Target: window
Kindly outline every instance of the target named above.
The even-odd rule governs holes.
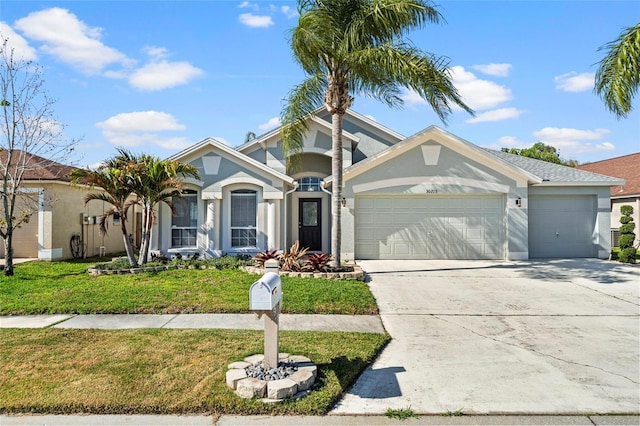
[[[305,177],[298,179],[299,186],[296,191],[308,192],[317,191],[321,191],[320,184],[321,179],[317,177]]]
[[[256,236],[257,205],[257,195],[255,191],[243,190],[239,190],[231,192],[231,246],[235,248],[246,247],[254,247],[257,245]]]
[[[175,214],[172,218],[172,248],[187,247],[195,247],[197,244],[196,240],[197,236],[197,193],[194,191],[185,191],[181,197],[173,197],[172,201],[175,210]]]

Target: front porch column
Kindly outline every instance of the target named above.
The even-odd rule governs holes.
[[[268,204],[267,223],[267,247],[270,251],[277,248],[276,241],[276,209],[275,200],[271,199],[270,200],[266,200]]]
[[[221,245],[221,216],[220,207],[221,203],[220,199],[214,199],[212,202],[213,215],[212,222],[213,231],[212,229],[213,236],[212,238],[213,244],[212,251],[217,254],[217,253],[221,253],[222,248]]]

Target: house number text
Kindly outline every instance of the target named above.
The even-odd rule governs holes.
[[[437,194],[438,192],[438,190],[436,189],[427,189],[426,192],[426,194]]]

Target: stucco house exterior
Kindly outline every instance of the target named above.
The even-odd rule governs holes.
[[[611,216],[612,244],[617,247],[618,230],[621,216],[620,209],[621,205],[631,205],[634,210],[633,216],[636,227],[640,226],[640,152],[604,160],[578,166],[579,169],[595,173],[604,174],[617,177],[625,180],[624,184],[611,187],[610,191],[611,203]]]
[[[68,175],[73,169],[73,167],[54,162],[35,155],[27,154],[26,165],[34,165],[26,168],[21,189],[23,196],[20,201],[24,207],[33,213],[28,223],[15,230],[13,244],[14,258],[31,258],[43,260],[58,260],[73,258],[70,243],[72,235],[79,235],[84,247],[84,255],[93,256],[102,253],[115,253],[125,250],[119,225],[110,223],[108,235],[100,235],[96,217],[101,216],[110,206],[94,200],[85,207],[82,202],[89,189],[85,186],[72,186]],[[4,242],[0,241],[0,257],[4,257]],[[0,153],[0,163],[7,164],[3,160],[6,150]],[[0,205],[0,214],[4,214]]]
[[[623,180],[482,148],[432,125],[409,137],[405,137],[354,111],[345,114],[343,139],[344,174],[342,222],[342,259],[478,259],[519,260],[533,258],[609,257],[610,249],[610,187],[623,184]],[[319,109],[309,123],[299,169],[288,171],[280,140],[280,129],[275,129],[235,149],[209,137],[170,158],[195,165],[200,169],[201,180],[185,180],[186,195],[176,201],[176,214],[172,215],[168,207],[161,206],[151,248],[166,253],[197,252],[209,256],[242,253],[252,254],[269,249],[286,249],[297,240],[312,251],[330,252],[331,116]]]

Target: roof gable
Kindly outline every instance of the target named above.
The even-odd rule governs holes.
[[[432,140],[457,152],[460,154],[490,166],[497,171],[520,182],[529,182],[538,183],[543,181],[536,176],[526,171],[512,165],[490,154],[476,146],[434,125],[417,133],[373,156],[368,158],[345,169],[344,174],[344,179],[348,180],[366,171],[383,164],[389,160],[396,157],[425,142]]]
[[[227,158],[236,163],[238,163],[258,171],[262,174],[265,174],[273,179],[282,181],[291,185],[294,183],[294,179],[287,175],[277,171],[260,162],[241,153],[221,142],[213,138],[206,138],[200,142],[170,157],[171,160],[177,160],[185,162],[190,162],[212,151],[216,151],[222,156]]]
[[[404,139],[404,136],[356,112],[349,109],[345,112],[345,117],[367,126],[373,127],[377,131],[388,136],[388,139],[398,141]],[[239,152],[247,153],[253,151],[257,145],[264,147],[266,143],[275,137],[279,137],[281,126],[280,126],[236,148]],[[310,120],[324,128],[331,134],[331,122],[320,117],[326,116],[327,112],[324,108],[319,108],[314,113]],[[358,141],[358,136],[343,130],[343,135],[348,139],[354,141]]]

